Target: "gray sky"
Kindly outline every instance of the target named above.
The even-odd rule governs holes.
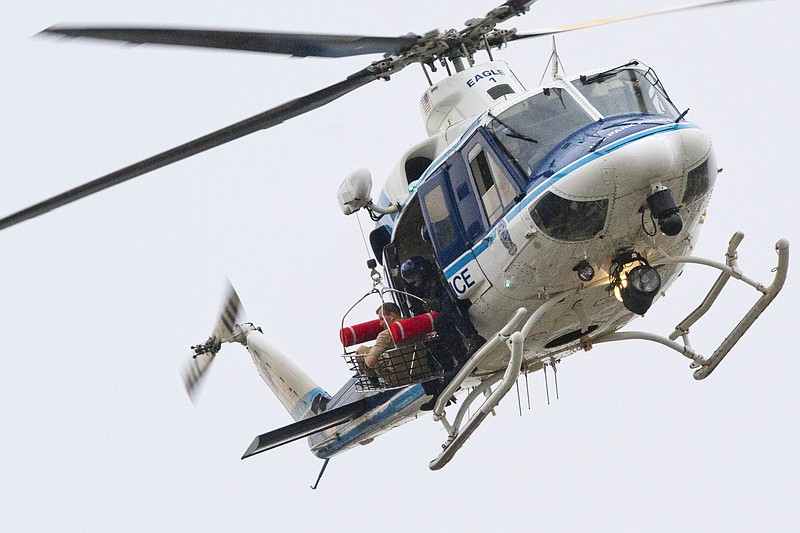
[[[3,333],[0,380],[0,531],[157,531],[417,529],[581,531],[790,531],[800,519],[795,496],[800,493],[799,358],[792,333],[798,330],[796,264],[784,291],[711,377],[696,383],[685,359],[663,348],[638,342],[603,346],[568,357],[559,368],[560,399],[547,407],[542,374],[530,375],[531,409],[520,419],[513,392],[442,472],[427,470],[446,434],[426,416],[332,460],[318,492],[308,490],[321,465],[301,441],[241,462],[239,457],[255,435],[292,421],[261,381],[243,347],[231,346],[219,355],[196,407],[187,400],[178,374],[192,345],[206,339],[216,318],[226,275],[234,282],[250,318],[331,393],[348,377],[336,337],[342,313],[370,287],[357,219],[341,215],[334,196],[341,179],[353,168],[368,166],[378,187],[401,153],[425,135],[417,104],[426,84],[419,68],[409,68],[387,83],[374,83],[320,110],[135,180],[0,233],[0,328]],[[10,0],[0,6],[3,82],[0,86],[0,214],[4,215],[165,149],[340,80],[365,66],[372,58],[294,59],[254,54],[28,39],[53,23],[145,24],[393,35],[454,27],[493,8],[500,0],[353,2],[192,1],[68,2]],[[561,36],[557,46],[569,74],[641,59],[656,70],[676,104],[713,136],[722,172],[696,253],[720,261],[730,235],[739,228],[748,235],[740,249],[740,265],[751,276],[769,283],[778,237],[800,244],[796,223],[798,150],[789,134],[798,124],[797,14],[789,0],[776,0],[642,20]],[[613,16],[682,2],[541,0],[528,16],[512,21],[521,30]],[[668,333],[700,300],[716,274],[689,267],[660,304],[631,326]],[[735,288],[692,337],[698,350],[709,353],[755,299],[755,291]],[[546,69],[550,41],[540,39],[497,53],[531,89]]]

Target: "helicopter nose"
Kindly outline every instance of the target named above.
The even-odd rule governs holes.
[[[652,132],[632,136],[606,148],[590,163],[571,173],[568,178],[557,182],[553,188],[556,192],[569,197],[584,199],[611,197],[619,198],[646,191],[648,196],[651,188],[660,184],[677,191],[681,187],[679,182],[688,169],[692,168],[709,155],[711,148],[710,139],[706,133],[693,125],[681,124],[656,129]]]
[[[682,182],[684,177],[687,172],[709,157],[712,150],[712,144],[709,135],[701,129],[691,124],[680,124],[675,130],[654,136],[651,143],[644,142],[629,154],[633,161],[626,161],[627,167],[640,176],[639,183],[632,186],[632,190],[648,187],[660,188],[661,184],[672,189],[676,193],[683,187]]]
[[[615,185],[615,196],[622,196],[654,185],[681,176],[683,172],[683,158],[684,145],[681,133],[677,131],[671,131],[637,140],[609,155],[609,163],[613,162],[616,180]]]

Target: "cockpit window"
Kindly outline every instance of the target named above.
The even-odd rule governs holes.
[[[608,209],[608,199],[585,201],[579,201],[563,198],[548,191],[531,209],[530,213],[535,224],[547,235],[554,239],[572,242],[591,239],[603,229]]]
[[[620,70],[614,70],[590,76],[583,76],[579,79],[574,81],[574,85],[583,95],[604,117],[608,117],[629,114],[646,114],[659,115],[674,119],[678,117],[679,113],[657,85],[657,79],[648,75],[637,69],[628,68]]]
[[[543,158],[562,141],[576,131],[594,121],[564,89],[549,88],[518,103],[497,116],[487,127],[488,132],[494,137],[525,178],[529,178]]]

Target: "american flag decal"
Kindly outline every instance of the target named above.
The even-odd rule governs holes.
[[[426,115],[430,113],[432,109],[432,105],[428,94],[426,93],[425,93],[422,98],[420,104],[423,111],[425,115]]]

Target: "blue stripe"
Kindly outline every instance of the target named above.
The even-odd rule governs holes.
[[[510,219],[535,200],[545,190],[572,172],[600,158],[641,139],[662,133],[669,132],[681,129],[694,129],[698,126],[687,123],[677,123],[658,127],[635,133],[587,155],[566,166],[528,193],[523,201],[510,211],[504,218]]]
[[[477,258],[478,255],[487,249],[492,239],[482,239],[478,245],[468,251],[444,270],[445,277],[449,279],[452,275],[456,274],[459,270],[473,260]]]
[[[312,403],[314,398],[319,395],[327,396],[327,393],[321,387],[315,387],[304,395],[290,411],[290,414],[295,421],[299,420],[306,414]]]

